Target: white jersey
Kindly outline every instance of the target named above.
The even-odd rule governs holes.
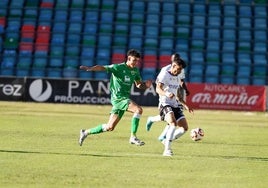
[[[166,65],[168,66],[163,67],[157,77],[156,83],[162,83],[164,91],[166,91],[172,93],[176,96],[177,92],[177,89],[180,87],[181,83],[181,78],[178,76],[180,75],[174,76],[169,72],[171,66],[170,65]],[[169,105],[173,107],[178,107],[180,104],[181,103],[176,100],[176,97],[170,98],[163,95],[159,95],[159,105],[163,105],[164,106]]]

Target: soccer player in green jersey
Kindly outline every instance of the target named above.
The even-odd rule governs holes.
[[[137,88],[144,90],[151,87],[152,81],[149,80],[145,82],[142,81],[139,70],[136,66],[139,62],[141,57],[140,53],[136,49],[132,49],[127,52],[127,61],[120,64],[115,64],[100,66],[102,65],[96,65],[92,67],[84,66],[80,66],[80,69],[87,71],[106,71],[107,73],[111,73],[110,84],[111,97],[112,109],[110,113],[110,117],[107,123],[100,124],[96,127],[85,130],[84,129],[80,130],[79,145],[82,146],[83,142],[89,134],[97,134],[102,133],[108,131],[113,131],[116,126],[126,111],[133,113],[131,124],[131,135],[129,141],[129,143],[141,146],[145,144],[144,142],[137,138],[136,134],[138,129],[139,123],[140,118],[143,112],[143,108],[130,99],[130,93],[133,82]]]

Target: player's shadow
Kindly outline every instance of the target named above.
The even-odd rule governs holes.
[[[67,153],[51,152],[47,152],[33,151],[17,150],[0,150],[0,153],[12,153],[29,154],[38,154],[55,155],[67,155],[72,156],[70,155],[79,156],[85,156],[102,157],[125,157],[127,156],[120,155],[116,155],[100,154],[92,154],[86,153],[88,154],[71,153]]]

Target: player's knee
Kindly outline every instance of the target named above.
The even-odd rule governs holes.
[[[104,128],[103,127],[103,132],[109,131],[113,131],[115,127],[111,125],[106,124]]]
[[[106,131],[113,131],[114,129],[114,127],[108,127],[107,126]]]
[[[135,113],[142,115],[143,111],[144,110],[140,107],[137,108]]]

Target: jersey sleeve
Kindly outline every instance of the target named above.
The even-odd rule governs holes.
[[[166,70],[161,70],[157,77],[156,82],[157,83],[161,83],[165,84],[165,80],[166,74],[165,75]]]
[[[108,73],[113,73],[114,71],[115,69],[116,71],[116,65],[118,64],[113,64],[109,65],[104,65],[104,67]]]
[[[182,69],[180,74],[179,75],[180,79],[185,79],[185,71],[186,70]]]

